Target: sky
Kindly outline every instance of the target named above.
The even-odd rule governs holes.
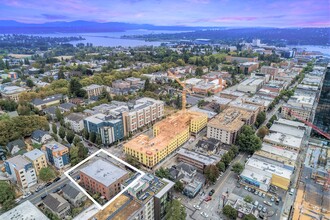
[[[26,23],[41,23],[59,21],[68,21],[81,20],[103,22],[124,22],[142,24],[167,25],[194,26],[216,26],[221,27],[225,26],[266,27],[330,27],[330,0],[219,0],[0,0],[0,20],[13,20]]]

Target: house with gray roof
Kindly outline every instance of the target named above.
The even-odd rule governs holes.
[[[67,200],[75,207],[77,207],[81,205],[87,198],[87,196],[72,183],[68,183],[62,190],[63,194],[63,197]]]
[[[78,105],[76,105],[72,103],[63,103],[59,105],[58,108],[59,108],[61,112],[69,112],[77,106]]]
[[[84,123],[83,122],[84,120],[87,116],[81,113],[72,113],[64,117],[64,122],[70,124],[70,128],[75,132],[78,133],[82,131],[84,127]]]
[[[33,131],[31,135],[31,139],[32,143],[43,144],[53,139],[52,136],[49,135],[48,132],[41,130],[36,130],[34,131]]]
[[[46,208],[48,208],[52,213],[56,215],[60,218],[63,219],[68,215],[70,214],[70,205],[67,200],[66,200],[62,197],[59,195],[55,193],[51,193],[47,195],[43,201],[44,204]]]
[[[25,150],[26,145],[23,139],[18,139],[13,141],[12,141],[7,144],[7,149],[9,153],[13,155],[17,155],[20,150],[21,152]]]

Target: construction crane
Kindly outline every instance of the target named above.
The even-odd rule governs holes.
[[[182,94],[182,110],[185,111],[186,109],[186,93],[188,92],[190,94],[194,93],[189,89],[186,87],[185,82],[181,82],[172,72],[168,71],[167,70],[168,75],[172,77],[181,85],[183,89]]]
[[[330,134],[327,133],[323,131],[312,123],[308,121],[303,119],[297,114],[292,111],[291,112],[290,110],[289,115],[294,116],[294,117],[302,122],[313,129],[318,133],[323,136],[329,140],[330,140]]]

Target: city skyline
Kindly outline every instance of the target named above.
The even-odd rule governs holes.
[[[0,20],[13,20],[25,23],[42,23],[60,21],[70,21],[81,20],[101,22],[123,22],[141,24],[166,25],[177,26],[204,26],[223,27],[227,26],[238,27],[330,27],[330,5],[329,1],[325,0],[318,1],[316,5],[314,1],[308,0],[301,1],[296,0],[288,2],[283,0],[277,1],[267,1],[263,0],[257,1],[234,1],[222,0],[218,1],[212,0],[185,0],[181,1],[167,0],[123,0],[125,1],[114,0],[110,2],[102,0],[91,1],[73,0],[62,1],[28,0],[24,1],[20,0],[0,0]]]

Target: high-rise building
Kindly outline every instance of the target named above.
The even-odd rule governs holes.
[[[320,95],[319,101],[317,106],[314,120],[314,124],[322,130],[329,133],[330,129],[330,79],[330,62],[327,67],[326,73],[324,79],[323,84]]]

